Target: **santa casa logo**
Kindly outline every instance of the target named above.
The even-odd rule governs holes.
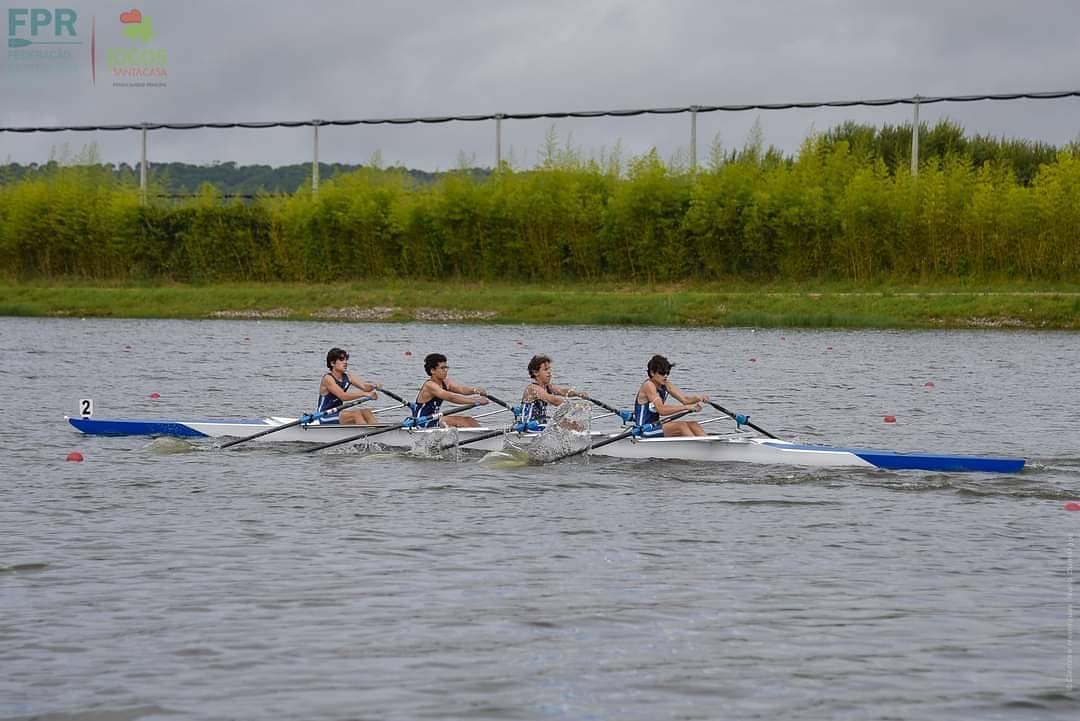
[[[153,37],[153,25],[151,20],[148,16],[144,16],[137,8],[130,11],[121,13],[120,20],[123,26],[123,36],[146,45]]]
[[[122,46],[109,47],[106,51],[106,63],[112,78],[112,87],[167,87],[168,71],[168,55],[165,49],[151,44],[156,36],[152,19],[136,8],[120,13],[119,18],[122,37],[129,42]]]

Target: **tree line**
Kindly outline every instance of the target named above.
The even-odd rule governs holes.
[[[644,283],[738,277],[756,279],[846,279],[855,281],[967,278],[1075,280],[1080,272],[1080,153],[1076,147],[1056,148],[1028,141],[969,138],[947,122],[921,132],[922,160],[917,178],[910,173],[903,129],[847,124],[809,138],[789,157],[753,137],[739,149],[713,145],[707,164],[693,170],[677,159],[665,162],[655,151],[624,159],[618,152],[594,159],[549,140],[542,162],[535,169],[461,170],[422,180],[403,168],[362,167],[330,176],[314,194],[305,179],[286,195],[260,188],[250,200],[226,199],[221,186],[204,182],[192,198],[169,199],[158,177],[151,200],[144,203],[128,172],[104,164],[60,165],[0,183],[0,273],[16,279],[86,278],[91,280],[204,282],[248,280],[314,282],[377,278],[462,278],[478,280],[625,280]]]

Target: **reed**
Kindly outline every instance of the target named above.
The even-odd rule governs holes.
[[[97,164],[58,166],[0,185],[0,277],[14,281],[91,280],[100,282],[231,283],[250,281],[319,283],[436,280],[539,282],[620,280],[632,284],[739,279],[755,281],[937,282],[955,280],[1070,281],[1080,276],[1080,245],[1074,238],[1080,215],[1080,156],[1065,149],[1048,158],[1041,145],[1001,144],[993,155],[985,139],[965,140],[947,127],[938,131],[941,152],[924,159],[917,178],[896,158],[894,131],[868,135],[848,129],[809,138],[795,156],[786,158],[754,136],[741,150],[714,149],[711,166],[693,172],[677,159],[666,164],[653,150],[638,157],[588,160],[572,149],[550,150],[541,167],[520,172],[507,166],[483,178],[464,170],[421,185],[401,170],[372,167],[328,180],[315,195],[306,187],[288,196],[261,195],[249,202],[227,201],[210,185],[190,199],[141,203],[130,173],[118,175]],[[1024,158],[1045,160],[1028,177]]]

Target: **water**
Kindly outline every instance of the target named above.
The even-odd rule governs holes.
[[[0,319],[0,450],[0,719],[686,719],[743,718],[1073,719],[1080,709],[1074,678],[1078,514],[1062,508],[1080,495],[1078,334],[1015,332],[864,332],[484,327],[426,325]],[[81,437],[61,422],[81,398],[93,398],[98,417],[246,417],[303,412],[312,406],[326,350],[336,344],[351,350],[351,369],[410,396],[422,380],[422,355],[435,349],[450,355],[451,377],[511,399],[521,392],[532,353],[553,355],[556,381],[586,388],[599,398],[625,406],[653,351],[678,363],[671,379],[690,392],[701,390],[781,437],[884,448],[1025,456],[1030,468],[1014,476],[639,462],[597,458],[539,467],[489,468],[472,453],[457,463],[343,450],[301,456],[285,445],[218,450],[213,442]],[[72,449],[84,453],[83,464],[64,461]]]

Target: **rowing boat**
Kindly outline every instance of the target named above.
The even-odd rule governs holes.
[[[628,438],[598,446],[591,453],[621,458],[753,463],[817,467],[858,467],[894,470],[963,471],[1015,473],[1023,469],[1026,460],[1017,458],[903,452],[797,443],[779,439],[755,437],[738,433],[690,437]],[[294,422],[296,418],[270,417],[260,419],[148,420],[101,419],[89,417],[66,417],[71,426],[87,435],[125,435],[227,438],[248,436]],[[313,423],[290,427],[259,438],[257,442],[290,442],[325,443],[352,437],[364,432],[364,426]],[[380,445],[411,449],[433,430],[399,428],[377,436]],[[521,445],[529,443],[537,434],[509,432],[472,443],[468,447],[483,451],[502,450],[507,439]],[[458,441],[467,442],[470,438],[500,430],[492,427],[456,429]],[[588,445],[596,445],[619,434],[593,431]],[[580,445],[587,445],[583,436]]]

